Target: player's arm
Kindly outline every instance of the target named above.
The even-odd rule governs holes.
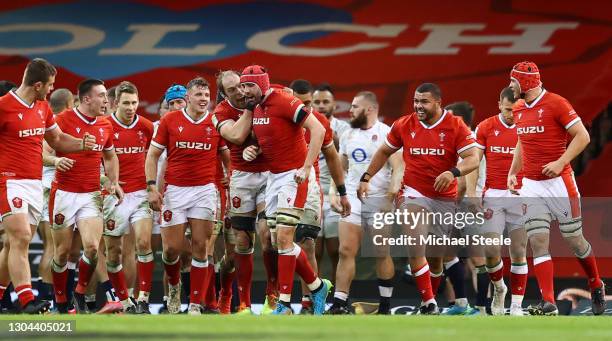
[[[331,191],[331,187],[335,187],[340,198],[339,206],[340,210],[337,211],[344,217],[350,215],[351,206],[348,200],[346,191],[344,173],[340,159],[334,144],[330,144],[322,149],[322,152],[325,158],[332,180],[332,186],[330,186],[330,193]]]
[[[387,194],[391,197],[389,198],[393,200],[401,188],[404,173],[405,169],[405,164],[402,157],[401,153],[396,152],[389,158],[389,162],[392,171],[391,180]]]
[[[559,176],[565,166],[568,164],[582,152],[590,142],[590,137],[588,132],[581,121],[577,121],[567,129],[568,134],[572,137],[571,141],[566,150],[558,160],[549,163],[545,165],[541,173],[550,177],[555,177]]]
[[[231,158],[230,151],[225,145],[223,148],[219,150],[219,157],[221,157],[221,160],[222,164],[225,174],[221,180],[221,184],[226,188],[228,188],[229,187],[230,169]]]
[[[238,145],[242,145],[248,137],[251,132],[252,122],[252,117],[254,108],[251,108],[251,110],[247,109],[243,110],[243,115],[236,121],[228,119],[220,123],[216,124],[217,129],[223,138],[227,141],[234,144]]]
[[[156,211],[160,211],[162,200],[161,194],[159,192],[156,179],[157,177],[157,167],[159,159],[165,148],[161,148],[156,145],[152,143],[147,153],[145,164],[145,173],[147,184],[148,199],[152,209]]]
[[[476,152],[479,164],[476,170],[465,175],[465,195],[468,197],[476,197],[476,189],[479,178],[479,170],[484,153],[482,149],[476,147]]]
[[[476,147],[474,146],[462,151],[459,155],[462,159],[457,165],[457,166],[440,174],[435,180],[434,185],[434,189],[439,192],[446,191],[451,184],[454,179],[464,175],[466,175],[478,168],[479,162],[476,152]]]
[[[522,167],[522,151],[520,139],[519,139],[515,148],[512,162],[507,179],[507,186],[510,191],[515,191],[515,186],[518,186],[517,174],[521,171]]]
[[[58,125],[56,128],[46,131],[44,137],[49,146],[54,150],[61,153],[72,153],[82,151],[92,150],[95,146],[96,140],[94,136],[87,133],[85,133],[82,139],[76,138],[68,134],[62,132]]]
[[[110,148],[103,151],[102,155],[103,155],[104,168],[106,172],[106,176],[111,185],[107,189],[111,195],[112,194],[117,196],[121,202],[123,198],[124,194],[122,189],[119,183],[119,163],[118,158],[115,152],[114,148]]]
[[[304,163],[301,169],[296,172],[295,179],[297,183],[301,183],[307,179],[310,173],[310,171],[315,161],[319,155],[325,134],[325,130],[323,126],[316,117],[317,116],[305,112],[306,117],[302,126],[310,132],[310,142],[308,146],[308,152]],[[299,110],[304,111],[304,107]]]
[[[75,160],[64,157],[57,157],[54,150],[43,140],[43,165],[49,167],[54,167],[58,170],[64,172],[70,170],[74,164]]]
[[[367,196],[368,187],[368,183],[371,178],[382,168],[389,159],[393,153],[394,153],[399,149],[392,148],[385,143],[379,147],[373,156],[371,161],[365,173],[361,177],[357,193],[358,198],[362,201],[365,196]]]

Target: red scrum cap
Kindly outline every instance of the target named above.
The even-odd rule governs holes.
[[[520,89],[520,93],[525,93],[530,90],[537,87],[541,86],[542,84],[540,77],[539,69],[535,63],[526,61],[515,64],[510,74],[510,78],[518,82]]]
[[[265,69],[258,65],[253,65],[251,66],[247,66],[243,71],[240,78],[240,83],[253,83],[257,85],[260,89],[264,95],[270,87],[269,77]]]

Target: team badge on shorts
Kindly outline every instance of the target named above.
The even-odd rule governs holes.
[[[16,197],[12,199],[13,206],[16,208],[21,208],[23,203],[23,200],[21,199],[22,198]]]
[[[522,205],[522,209],[523,215],[527,214],[527,208],[528,208],[527,204],[523,203]]]
[[[232,204],[234,208],[239,208],[241,205],[241,199],[239,197],[235,196],[232,199]]]
[[[114,220],[111,219],[107,221],[106,226],[109,231],[115,230],[114,229],[116,224]]]
[[[65,216],[63,214],[59,213],[54,216],[54,223],[58,225],[62,225],[64,222]]]
[[[163,212],[163,218],[165,222],[170,222],[172,218],[172,212],[169,210],[167,210]]]
[[[490,220],[492,218],[493,214],[493,210],[489,208],[489,209],[486,210],[486,212],[484,212],[484,217],[486,220]]]

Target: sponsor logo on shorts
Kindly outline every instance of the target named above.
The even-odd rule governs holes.
[[[165,222],[170,222],[172,219],[172,211],[168,210],[167,210],[163,212],[163,218]]]
[[[241,199],[239,197],[235,196],[232,199],[232,204],[234,208],[239,208],[241,205]]]
[[[22,198],[16,197],[12,199],[13,206],[16,208],[21,208],[23,203],[23,200],[21,199]]]
[[[114,220],[111,219],[107,221],[106,226],[109,231],[113,231],[115,228],[116,224]]]
[[[65,217],[63,214],[59,213],[54,216],[54,223],[58,225],[62,225],[64,223]]]
[[[522,204],[522,210],[524,216],[527,212],[527,204]]]

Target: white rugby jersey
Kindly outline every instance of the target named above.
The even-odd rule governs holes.
[[[365,130],[357,128],[350,128],[343,133],[340,139],[340,154],[347,156],[349,162],[348,175],[345,183],[348,195],[356,195],[360,179],[362,175],[367,169],[371,161],[373,156],[380,146],[385,143],[386,137],[391,128],[387,125],[378,121],[369,129]],[[384,166],[369,182],[369,189],[368,196],[385,196],[391,181],[391,176],[392,172],[390,164],[387,162]]]

